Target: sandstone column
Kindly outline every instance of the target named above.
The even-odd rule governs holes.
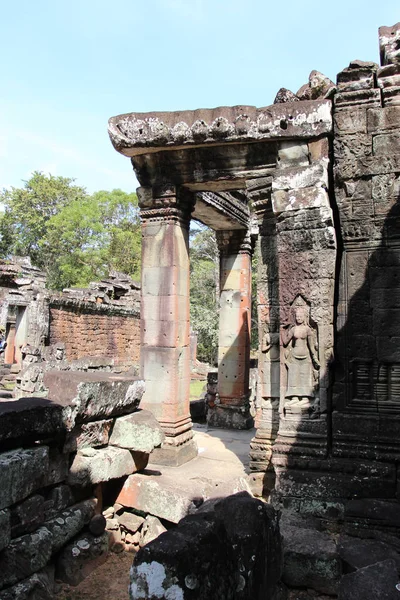
[[[241,429],[246,429],[252,427],[253,421],[249,411],[249,367],[250,345],[251,307],[251,245],[250,236],[247,231],[217,231],[217,239],[220,252],[220,305],[218,371],[218,403],[209,412],[209,424],[214,426]]]
[[[181,193],[179,197],[174,187],[167,187],[161,190],[153,190],[149,188],[138,188],[142,224],[141,328],[141,375],[147,384],[141,407],[152,411],[166,433],[166,440],[160,449],[156,449],[152,455],[152,462],[177,466],[195,457],[198,452],[193,438],[189,400],[190,370],[189,280],[189,262],[188,233],[193,196]]]
[[[252,490],[255,495],[268,496],[274,484],[274,473],[271,460],[272,456],[272,447],[278,432],[279,422],[280,376],[279,291],[276,219],[271,207],[271,177],[262,177],[247,181],[247,191],[256,217],[259,230],[256,249],[258,257],[257,300],[259,335],[257,406],[255,421],[256,433],[250,444],[250,461]]]

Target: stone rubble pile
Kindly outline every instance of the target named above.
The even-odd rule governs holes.
[[[112,484],[121,487],[125,478],[146,467],[152,449],[162,443],[164,435],[152,414],[137,409],[145,388],[141,380],[107,374],[80,374],[54,371],[46,374],[51,400],[31,397],[0,403],[0,600],[52,599],[56,581],[76,585],[107,558],[108,550],[115,548],[115,537],[102,513],[106,499],[103,494]],[[119,516],[127,546],[134,546],[136,533],[141,526],[148,541],[158,529],[152,520],[126,515]]]

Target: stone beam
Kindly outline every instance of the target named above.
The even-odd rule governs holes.
[[[198,193],[197,195],[195,207],[191,217],[216,230],[248,229],[250,214],[245,193],[236,193],[236,198],[233,193],[225,192],[215,193],[209,192]]]
[[[330,100],[315,100],[272,105],[261,108],[249,106],[220,107],[213,109],[201,109],[188,111],[131,113],[110,118],[108,129],[111,140],[116,150],[128,157],[158,152],[164,150],[191,147],[218,145],[235,142],[263,141],[276,139],[311,138],[330,133],[332,129],[331,104]]]

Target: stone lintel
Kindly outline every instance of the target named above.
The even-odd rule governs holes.
[[[178,149],[225,144],[231,142],[260,141],[279,138],[287,139],[294,138],[313,138],[332,131],[331,100],[315,100],[280,104],[259,108],[248,106],[220,107],[213,109],[201,109],[190,111],[136,113],[125,114],[110,118],[108,129],[111,141],[117,151],[129,157],[172,149]]]

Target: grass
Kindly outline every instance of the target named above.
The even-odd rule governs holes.
[[[193,380],[190,384],[190,399],[193,400],[197,399],[203,395],[205,393],[206,389],[206,381],[197,380]]]

